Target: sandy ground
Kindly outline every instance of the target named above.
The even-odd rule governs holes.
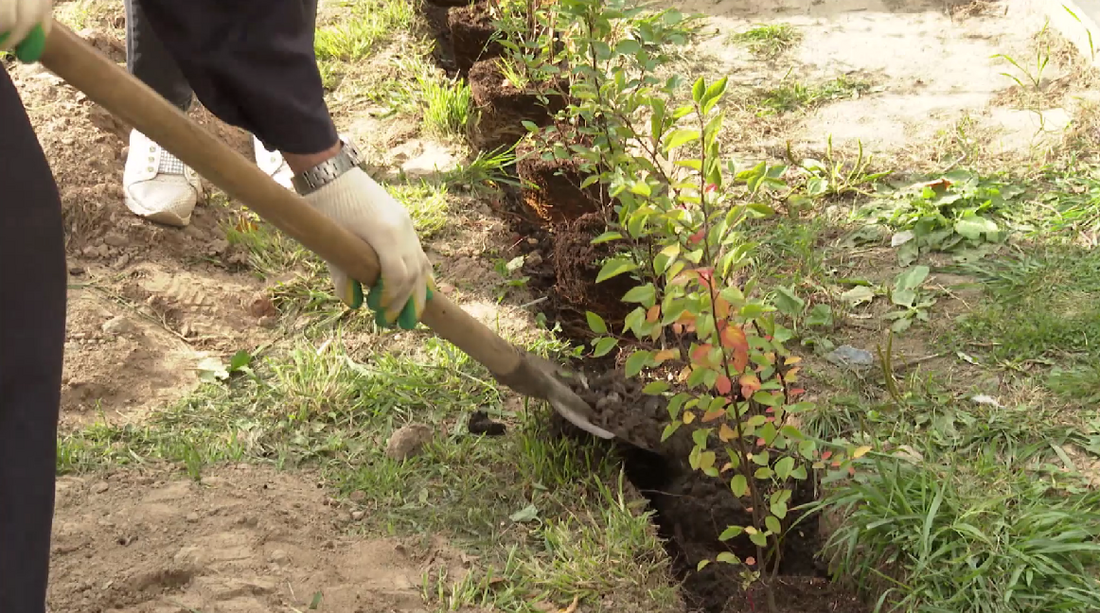
[[[51,604],[54,613],[117,611],[150,613],[285,612],[305,610],[316,593],[322,594],[326,610],[355,612],[420,611],[419,580],[425,569],[457,563],[443,548],[417,553],[401,543],[344,536],[349,520],[305,474],[281,474],[263,468],[230,467],[217,470],[201,484],[165,475],[123,474],[60,480]],[[100,418],[115,423],[132,421],[189,393],[198,382],[195,367],[202,358],[254,347],[272,339],[269,305],[262,300],[264,285],[244,267],[244,253],[227,245],[223,227],[236,221],[233,209],[211,201],[200,206],[189,229],[162,228],[134,218],[123,206],[121,181],[128,129],[55,78],[34,67],[12,66],[11,71],[61,187],[66,216],[71,284],[62,428],[74,428]],[[872,83],[871,91],[796,116],[780,131],[738,143],[745,156],[773,150],[789,139],[807,149],[820,149],[830,133],[838,146],[860,139],[867,148],[899,160],[929,163],[929,147],[966,117],[975,117],[991,148],[1022,155],[1034,150],[1038,112],[997,102],[1013,82],[999,73],[1010,69],[992,56],[1002,53],[1035,61],[1030,39],[1043,25],[1034,15],[1017,15],[1010,0],[969,14],[952,13],[940,0],[689,0],[676,7],[710,14],[709,33],[698,49],[711,69],[752,87],[773,86],[788,77],[808,81],[856,75]],[[429,246],[442,265],[441,282],[457,290],[486,322],[497,322],[495,301],[482,290],[495,274],[486,253],[514,242],[481,203],[467,202],[470,226]],[[732,33],[769,21],[790,23],[804,32],[804,41],[780,59],[761,63],[727,38]],[[103,49],[122,61],[121,5],[114,26],[89,33]],[[378,128],[378,121],[363,115],[340,116],[340,127],[365,136]],[[199,114],[195,114],[248,156],[249,137]],[[1063,128],[1072,109],[1068,102],[1043,109],[1047,131]],[[505,325],[518,335],[531,319],[511,306]],[[413,159],[434,145],[421,142],[408,146],[397,164]],[[1062,75],[1052,71],[1045,77],[1055,83]]]
[[[97,613],[111,611],[130,613],[293,613],[312,609],[353,613],[425,612],[421,594],[424,577],[440,572],[457,579],[465,573],[461,555],[439,545],[345,536],[348,527],[362,516],[338,507],[308,475],[283,473],[256,466],[230,466],[213,470],[199,482],[178,475],[125,472],[87,478],[67,477],[59,481],[53,557],[54,587],[49,598],[53,613]]]

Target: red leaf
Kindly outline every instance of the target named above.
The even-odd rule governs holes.
[[[803,394],[807,390],[800,388],[795,388],[788,391],[789,396],[794,397]]]
[[[757,445],[762,447],[766,445],[766,442],[764,438],[758,438],[757,441]]]
[[[698,346],[692,351],[691,358],[694,363],[702,365],[709,365],[709,354],[712,348],[710,343]]]
[[[826,451],[821,454],[821,459],[823,460],[827,460],[833,455],[833,451]]]
[[[657,321],[659,317],[661,308],[660,305],[655,305],[647,310],[646,321],[650,323],[653,323]]]
[[[724,375],[720,375],[717,379],[715,383],[715,387],[720,394],[725,395],[729,394],[732,388],[732,384],[729,378]]]
[[[701,229],[689,237],[688,243],[692,245],[702,241],[705,235],[705,231]]]
[[[713,421],[727,414],[724,408],[707,411],[704,415],[701,420],[703,422],[708,422]]]
[[[750,398],[754,393],[760,389],[761,384],[757,376],[751,372],[740,375],[739,382],[741,386],[741,393],[743,398]]]
[[[722,346],[733,351],[732,358],[734,368],[739,372],[743,372],[749,362],[749,347],[746,335],[742,327],[737,325],[725,326],[721,333],[721,338]]]

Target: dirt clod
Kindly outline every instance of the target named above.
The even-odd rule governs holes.
[[[393,432],[387,444],[386,455],[391,459],[401,461],[419,454],[425,444],[433,438],[433,431],[429,426],[421,424],[408,424]]]
[[[499,436],[506,434],[506,428],[505,424],[491,420],[484,411],[475,411],[470,417],[468,423],[468,430],[471,434],[480,435]]]

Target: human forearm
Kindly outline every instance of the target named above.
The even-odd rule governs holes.
[[[322,84],[313,50],[316,4],[308,0],[236,0],[232,2],[217,0],[139,0],[152,28],[174,58],[201,102],[215,115],[227,123],[252,132],[269,147],[282,151],[289,164],[294,156],[312,157],[338,146],[338,136],[324,101]],[[305,163],[299,158],[294,164]]]

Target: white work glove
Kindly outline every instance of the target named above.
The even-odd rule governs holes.
[[[37,61],[44,43],[44,36],[49,30],[53,5],[53,0],[0,0],[0,52],[15,49],[20,60],[27,62]],[[32,32],[36,26],[41,26],[41,32]],[[29,44],[20,46],[24,42]]]
[[[412,329],[420,319],[426,304],[436,289],[431,264],[422,248],[410,216],[405,208],[359,167],[354,167],[332,182],[304,197],[312,206],[369,244],[378,254],[381,270],[380,277],[367,295],[367,304],[375,313],[376,322],[383,327],[389,327],[396,323],[403,329]],[[338,298],[351,308],[358,308],[363,300],[362,285],[330,263],[329,268]]]

